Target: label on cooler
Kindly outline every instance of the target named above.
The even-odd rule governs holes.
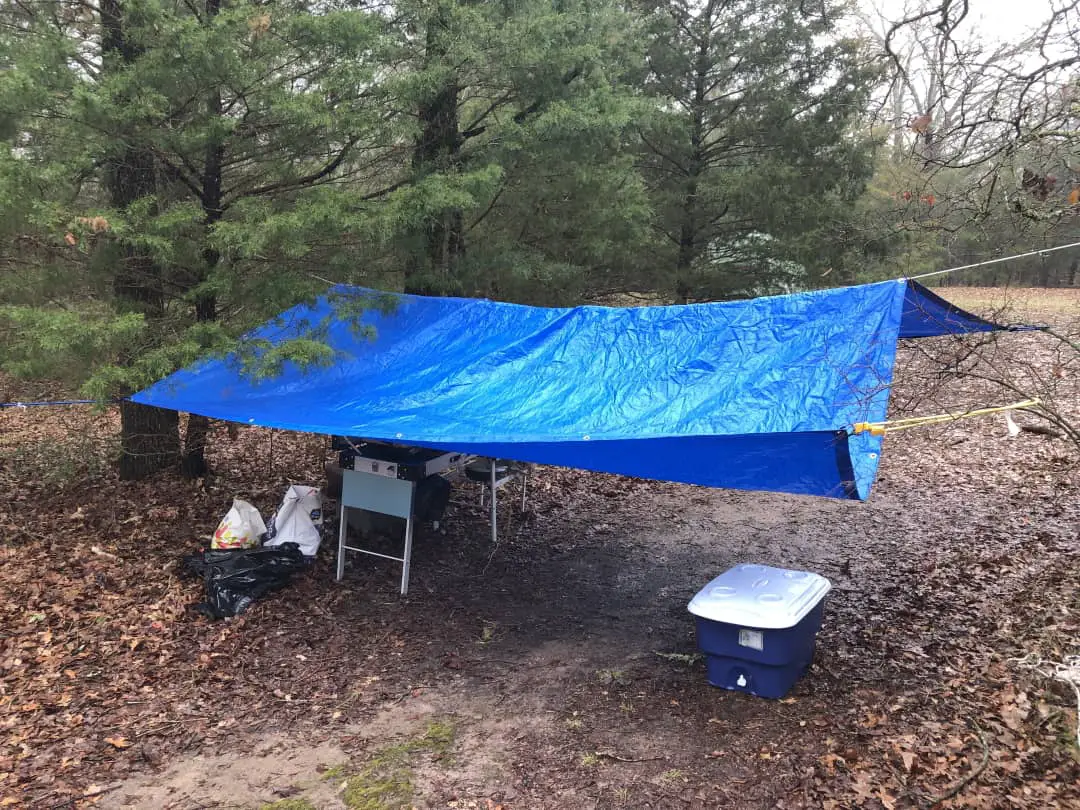
[[[745,628],[740,628],[739,633],[738,642],[739,646],[747,647],[759,651],[763,651],[763,639],[764,635],[762,631]]]

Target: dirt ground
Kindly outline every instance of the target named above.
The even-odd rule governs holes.
[[[204,545],[234,496],[248,498],[268,516],[290,482],[320,484],[326,439],[246,429],[234,440],[219,430],[212,452],[216,476],[196,483],[170,477],[123,485],[99,462],[115,417],[0,410],[0,480],[9,490],[0,507],[0,807],[205,808],[504,808],[1014,808],[1080,807],[1080,756],[1076,744],[1076,697],[1071,688],[1031,669],[1028,654],[1053,662],[1080,653],[1080,491],[1074,446],[1029,432],[1010,439],[999,415],[888,436],[879,480],[868,503],[713,490],[546,468],[536,470],[524,514],[504,494],[500,542],[492,547],[475,488],[460,482],[440,531],[425,527],[416,540],[409,597],[397,596],[397,565],[351,554],[344,582],[333,581],[335,542],[325,541],[314,568],[237,619],[211,622],[193,612],[201,583],[181,576],[177,558]],[[784,701],[765,700],[708,686],[686,603],[713,576],[742,561],[815,571],[832,581],[813,667]],[[979,395],[957,382],[955,401]]]

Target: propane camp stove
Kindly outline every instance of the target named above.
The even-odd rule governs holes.
[[[340,580],[344,574],[345,551],[353,551],[402,563],[401,594],[407,594],[414,524],[430,511],[440,514],[448,499],[450,486],[441,475],[467,459],[465,454],[445,450],[410,446],[356,437],[339,437],[332,438],[332,448],[338,451],[342,475],[336,579]],[[400,557],[347,543],[348,513],[349,509],[360,509],[405,520],[404,548]]]
[[[332,448],[339,452],[339,464],[343,470],[354,470],[393,479],[416,482],[422,481],[432,475],[440,474],[464,462],[467,458],[464,454],[445,450],[403,445],[354,437],[333,437]]]
[[[414,525],[433,509],[440,517],[449,495],[449,486],[443,474],[456,467],[468,464],[474,457],[465,453],[397,444],[378,440],[339,436],[332,439],[332,448],[338,452],[342,475],[336,579],[341,580],[344,575],[345,552],[353,551],[402,563],[401,594],[407,595]],[[402,519],[405,523],[404,547],[401,557],[348,544],[348,513],[350,509],[359,509]],[[505,464],[501,465],[491,458],[486,465],[474,464],[465,471],[468,478],[489,487],[492,542],[497,542],[497,490],[516,475]],[[524,480],[523,476],[522,503],[524,509]],[[428,517],[437,524],[439,517]]]

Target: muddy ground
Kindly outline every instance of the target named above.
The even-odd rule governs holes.
[[[494,547],[473,485],[460,482],[440,532],[425,527],[416,540],[409,596],[398,597],[396,565],[352,554],[344,582],[333,581],[335,542],[325,541],[313,569],[236,620],[211,622],[192,611],[201,585],[181,575],[177,559],[204,544],[234,496],[247,498],[269,515],[289,482],[320,483],[326,440],[251,429],[215,435],[213,478],[120,484],[98,460],[108,447],[113,415],[45,417],[30,410],[0,412],[0,476],[9,494],[0,504],[0,806],[144,808],[415,808],[735,808],[1080,807],[1080,762],[1076,742],[1076,695],[1018,659],[1033,653],[1051,663],[1080,652],[1080,507],[1075,446],[1035,433],[1008,438],[1002,416],[987,417],[888,436],[880,478],[868,503],[712,490],[546,468],[535,470],[524,514],[504,494],[500,542]],[[708,686],[686,603],[713,576],[741,561],[816,571],[832,581],[813,668],[784,701],[765,700]],[[978,396],[958,383],[953,400]]]

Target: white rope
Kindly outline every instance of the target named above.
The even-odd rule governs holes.
[[[1080,241],[1068,244],[1034,251],[975,263],[927,273],[909,277],[913,280],[921,279],[945,274],[968,269],[972,269],[1032,256],[1039,256],[1056,251],[1080,247]]]
[[[1019,667],[1033,671],[1045,677],[1069,684],[1074,690],[1077,700],[1077,721],[1076,742],[1080,749],[1080,655],[1074,655],[1066,656],[1062,662],[1044,662],[1040,656],[1034,653],[1030,653],[1020,658],[1013,658],[1008,660]]]

